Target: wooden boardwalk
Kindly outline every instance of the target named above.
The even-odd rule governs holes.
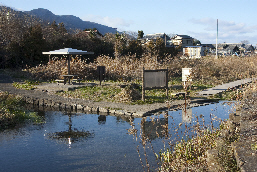
[[[197,93],[200,96],[209,96],[213,95],[218,94],[232,88],[235,88],[245,84],[247,84],[253,81],[252,80],[251,78],[245,78],[247,79],[243,79],[220,85],[216,86],[215,87],[204,90]]]

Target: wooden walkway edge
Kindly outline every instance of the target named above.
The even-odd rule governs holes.
[[[221,93],[222,92],[227,91],[229,89],[239,87],[239,86],[247,84],[252,82],[252,79],[250,78],[245,78],[247,79],[243,79],[220,85],[216,86],[212,88],[207,89],[196,93],[198,94],[196,95],[203,96],[209,96]]]

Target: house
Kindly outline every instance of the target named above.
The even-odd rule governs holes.
[[[147,44],[151,41],[156,42],[158,38],[159,40],[159,38],[163,39],[164,43],[165,43],[166,47],[171,47],[173,46],[171,40],[169,36],[164,33],[156,33],[154,34],[147,34],[142,38],[140,39],[142,43],[143,44]]]
[[[216,51],[216,46],[215,46],[212,44],[201,44],[202,47],[204,52],[207,53],[214,53],[212,52]],[[206,54],[205,53],[205,55],[206,55]]]
[[[93,37],[101,38],[104,36],[96,29],[85,29],[84,31],[88,36]]]
[[[219,43],[217,46],[218,54],[223,55],[228,55],[239,54],[240,52],[240,48],[242,44],[240,43]],[[216,50],[216,44],[212,44],[215,48],[215,52]]]
[[[185,56],[191,58],[201,58],[201,56],[204,56],[204,48],[201,46],[187,46],[183,48],[183,56]]]
[[[223,51],[228,55],[239,54],[240,52],[240,47],[236,46],[238,45],[232,44],[230,45],[228,45],[224,46],[224,50]]]
[[[247,45],[243,44],[242,49],[243,47],[244,53],[254,53],[255,49],[255,47],[254,47],[250,44],[245,44]]]
[[[187,35],[176,35],[171,39],[173,44],[175,45],[173,46],[180,46],[180,44],[182,48],[186,47],[187,46],[193,46],[193,40],[195,40],[191,37]]]
[[[223,55],[232,55],[236,54],[237,55],[241,54],[254,53],[255,49],[255,47],[254,47],[250,44],[244,45],[246,44],[240,43],[219,43],[217,46],[218,54]],[[204,48],[204,52],[208,52],[215,53],[216,51],[216,44],[202,44],[203,48]]]

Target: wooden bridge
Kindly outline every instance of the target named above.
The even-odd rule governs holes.
[[[221,93],[228,90],[229,89],[236,88],[242,85],[244,85],[252,82],[252,79],[250,78],[245,78],[247,79],[243,79],[220,85],[216,86],[215,87],[204,90],[197,93],[200,96],[209,96]]]

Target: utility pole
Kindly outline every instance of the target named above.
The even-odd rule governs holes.
[[[216,43],[216,55],[215,59],[218,59],[218,45],[217,47],[218,41],[218,18],[217,20],[217,30]]]

